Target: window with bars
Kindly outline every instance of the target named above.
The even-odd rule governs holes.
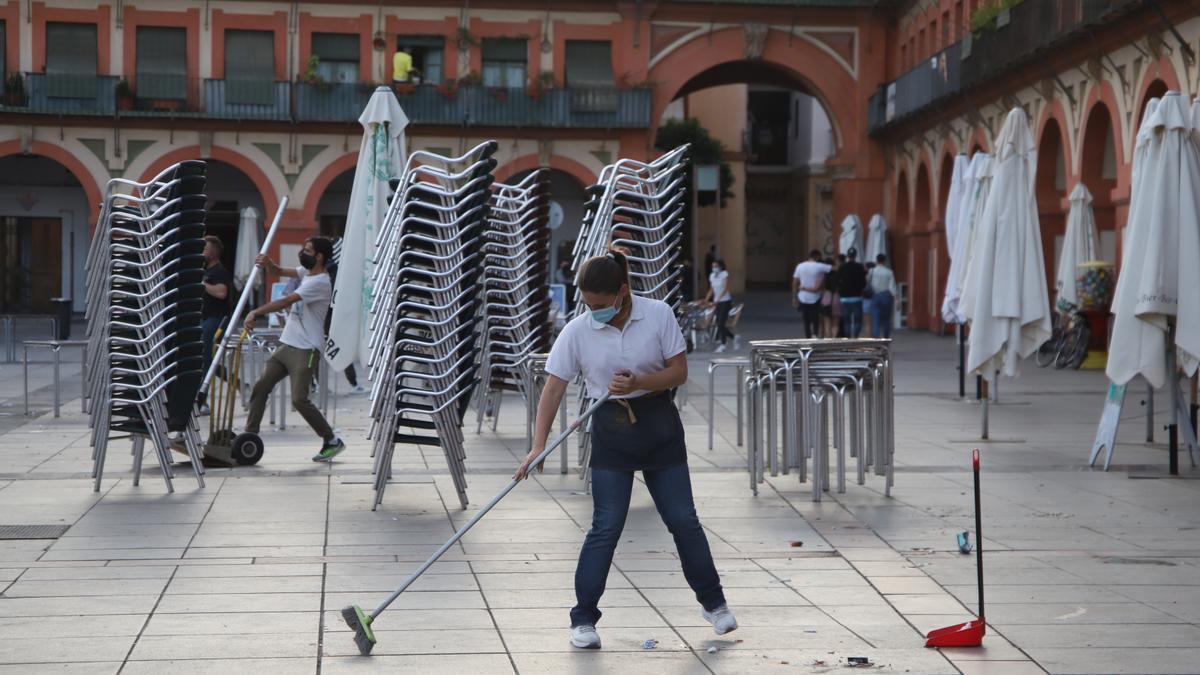
[[[46,96],[61,98],[95,98],[98,94],[98,57],[97,28],[95,24],[56,22],[47,22],[46,27]]]
[[[136,94],[139,99],[150,100],[181,100],[187,98],[187,37],[185,28],[169,27],[147,27],[137,27],[136,40]]]
[[[485,86],[499,88],[522,88],[526,87],[527,63],[527,40],[508,38],[484,38],[482,45],[482,78]]]
[[[360,36],[356,34],[324,33],[313,33],[312,38],[312,54],[317,57],[318,63],[315,74],[321,80],[326,82],[353,83],[358,81],[360,48]]]
[[[397,43],[397,50],[409,49],[413,60],[412,65],[422,83],[429,84],[441,84],[444,77],[443,57],[445,45],[444,38],[428,36],[399,36]]]
[[[274,35],[272,31],[227,30],[225,34],[225,99],[228,104],[272,105],[275,101],[274,88],[275,57],[274,48]]]

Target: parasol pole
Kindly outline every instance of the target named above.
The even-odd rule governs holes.
[[[959,358],[958,371],[959,395],[961,399],[966,399],[965,386],[965,367],[966,353],[965,332],[961,323],[956,323],[956,332],[958,340],[958,354]]]
[[[1179,409],[1178,402],[1180,393],[1175,350],[1175,335],[1176,327],[1174,317],[1168,317],[1168,325],[1166,359],[1166,366],[1168,386],[1167,390],[1169,414],[1168,434],[1169,474],[1173,476],[1179,475],[1178,458],[1178,419]]]

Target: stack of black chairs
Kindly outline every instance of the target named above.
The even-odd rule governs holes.
[[[390,475],[396,444],[442,447],[462,507],[467,504],[462,422],[479,376],[484,229],[493,179],[495,142],[486,142],[459,157],[450,158],[424,151],[410,154],[400,179],[391,184],[395,191],[375,243],[373,278],[375,295],[370,326],[369,374],[372,380],[371,407],[375,486],[374,509],[381,503]]]
[[[134,485],[139,483],[146,439],[150,441],[169,492],[173,491],[169,432],[177,434],[174,444],[188,455],[198,482],[203,487],[202,444],[192,413],[203,374],[203,351],[201,333],[204,264],[203,257],[206,211],[206,164],[201,161],[187,161],[170,167],[145,184],[118,179],[109,182],[86,265],[88,353],[94,355],[85,372],[87,386],[86,407],[91,420],[95,490],[100,488],[109,439],[132,438]]]
[[[549,281],[549,255],[550,233],[548,226],[549,182],[546,172],[536,169],[515,185],[494,184],[492,194],[484,246],[484,319],[482,376],[486,387],[480,387],[477,396],[477,432],[481,431],[485,416],[489,416],[495,432],[504,392],[517,392],[528,400],[524,362],[530,354],[548,352],[551,340]]]

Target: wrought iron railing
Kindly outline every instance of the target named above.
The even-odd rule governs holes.
[[[0,82],[0,110],[10,112],[47,113],[73,115],[115,115],[125,117],[187,117],[250,120],[351,123],[357,120],[376,85],[368,84],[271,81],[243,79],[198,79],[172,75],[145,75],[129,82],[114,76],[75,75],[61,76],[32,73],[13,73]],[[454,84],[396,86],[396,95],[409,118],[413,123],[459,126],[488,126],[578,128],[649,128],[651,124],[651,90],[642,89],[591,88],[503,89]]]
[[[1141,4],[1145,0],[1027,0],[1002,13],[994,26],[969,35],[878,89],[868,102],[868,121],[870,133],[874,134],[938,105],[964,91],[993,79],[1007,70],[1032,63],[1047,50],[1069,40],[1077,39],[1093,26],[1117,20],[1122,10]]]

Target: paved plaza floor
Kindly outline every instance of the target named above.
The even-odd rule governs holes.
[[[1086,462],[1107,386],[1103,373],[1042,370],[1028,362],[1019,380],[1004,381],[991,412],[991,442],[979,442],[980,406],[958,399],[953,338],[900,332],[895,339],[897,472],[891,498],[876,475],[816,502],[795,474],[769,477],[753,497],[736,435],[733,370],[718,375],[715,448],[707,449],[707,352],[693,353],[685,422],[696,502],[740,629],[719,638],[704,621],[680,571],[673,544],[640,482],[602,605],[602,651],[576,652],[567,643],[574,561],[590,516],[590,499],[574,471],[561,475],[556,455],[546,472],[513,492],[378,620],[375,655],[361,658],[337,611],[348,603],[374,606],[502,485],[526,448],[523,404],[513,395],[504,400],[497,432],[475,433],[472,411],[466,433],[471,508],[460,509],[439,448],[398,448],[393,479],[380,510],[373,511],[365,397],[340,397],[336,422],[351,448],[330,466],[311,463],[317,442],[293,411],[286,431],[266,430],[267,456],[258,466],[210,471],[201,490],[186,466],[177,466],[176,493],[168,495],[151,457],[134,487],[127,441],[113,441],[101,492],[92,492],[87,425],[79,410],[77,357],[64,357],[64,416],[21,417],[21,365],[0,365],[0,525],[69,525],[58,539],[0,540],[0,673],[507,673],[691,673],[846,672],[848,657],[868,657],[870,673],[1183,673],[1200,671],[1200,480],[1165,478],[1165,405],[1157,405],[1156,444],[1147,444],[1142,391],[1129,394],[1112,470],[1089,469]],[[989,631],[982,649],[924,649],[925,631],[971,618],[976,602],[974,557],[957,552],[955,533],[974,528],[969,459],[972,447],[982,448]],[[747,337],[795,337],[801,326],[782,296],[761,296],[751,305],[741,327]],[[49,377],[43,354],[32,375],[38,413],[47,411]]]

